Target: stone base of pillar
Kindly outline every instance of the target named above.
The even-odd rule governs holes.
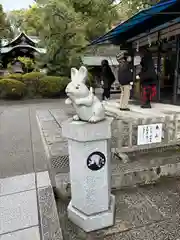
[[[115,197],[116,196],[112,195],[110,197],[110,206],[108,211],[107,211],[92,215],[86,215],[74,207],[73,206],[71,201],[68,207],[68,216],[71,221],[82,229],[86,232],[90,232],[98,230],[109,227],[114,225],[114,221],[115,203]]]

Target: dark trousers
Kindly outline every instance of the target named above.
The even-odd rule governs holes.
[[[109,99],[110,97],[110,88],[104,88],[104,90],[102,96],[102,100],[106,99],[105,98]]]

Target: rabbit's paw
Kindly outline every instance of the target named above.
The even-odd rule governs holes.
[[[80,99],[76,99],[75,102],[76,105],[82,105],[82,100]]]
[[[95,123],[101,121],[101,119],[100,118],[96,116],[92,116],[89,120],[90,123]]]
[[[73,118],[74,121],[79,121],[80,119],[78,115],[74,115]]]
[[[72,100],[71,102],[70,98],[67,98],[65,102],[65,104],[69,105],[72,104]]]

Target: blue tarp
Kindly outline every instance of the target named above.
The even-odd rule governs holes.
[[[98,38],[91,42],[91,45],[98,44],[104,42],[113,40],[113,39],[118,37],[119,35],[128,31],[133,28],[138,27],[138,25],[150,19],[154,16],[166,10],[168,10],[168,8],[174,5],[179,0],[168,0],[170,1],[162,2],[161,2],[155,5],[148,9],[144,10],[141,11],[123,23],[119,25],[107,33],[105,35]]]

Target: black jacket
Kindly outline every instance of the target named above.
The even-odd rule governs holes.
[[[140,74],[140,79],[141,85],[145,86],[149,85],[156,84],[157,80],[157,76],[156,74],[154,65],[151,53],[146,53],[142,59],[141,62],[141,66],[142,68]]]
[[[120,84],[123,85],[129,85],[131,81],[132,82],[133,80],[133,74],[131,68],[132,70],[132,66],[131,63],[130,63],[126,61],[124,61],[124,62],[120,64],[118,72],[118,79]]]
[[[115,80],[115,77],[109,65],[105,64],[102,65],[102,70],[101,74],[102,80],[104,84],[104,88],[110,88],[112,84]]]

